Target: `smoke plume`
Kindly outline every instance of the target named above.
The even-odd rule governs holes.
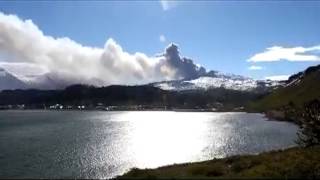
[[[56,82],[60,86],[64,86],[77,83],[81,83],[102,86],[113,84],[127,84],[127,85],[147,83],[157,81],[178,79],[195,77],[205,73],[206,71],[203,67],[196,65],[191,59],[180,57],[177,45],[171,44],[166,48],[164,53],[160,56],[149,57],[144,54],[139,52],[132,54],[127,52],[111,38],[107,40],[103,48],[84,46],[66,37],[56,38],[46,35],[30,20],[23,20],[15,15],[7,15],[0,12],[0,66],[21,78],[36,84],[53,84],[47,80],[49,79]],[[36,71],[41,68],[41,73]]]

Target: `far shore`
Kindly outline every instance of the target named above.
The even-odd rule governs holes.
[[[252,113],[256,113],[254,112],[239,111],[231,110],[218,110],[200,109],[141,109],[137,110],[129,109],[108,110],[98,109],[49,109],[37,108],[31,109],[0,109],[0,111],[24,111],[33,110],[37,110],[42,111],[40,110],[47,111],[99,111],[108,112],[127,111],[161,111],[180,112],[235,112]],[[260,112],[255,112],[258,113]]]

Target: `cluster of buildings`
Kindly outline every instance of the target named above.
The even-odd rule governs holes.
[[[105,105],[102,103],[98,103],[95,105],[67,105],[59,104],[51,105],[48,107],[44,107],[44,109],[55,110],[103,110],[107,111],[126,110],[151,110],[149,109],[156,110],[167,110],[167,107],[165,106],[161,106],[143,105],[129,105],[115,106],[111,106]]]
[[[0,105],[0,110],[15,109],[25,109],[26,105],[25,107],[25,104],[20,104],[16,105]]]
[[[102,103],[93,104],[85,105],[70,105],[62,104],[56,103],[58,104],[46,105],[47,104],[29,105],[22,104],[14,105],[0,105],[0,110],[21,109],[19,110],[28,109],[35,109],[56,110],[93,110],[114,111],[135,111],[154,110],[165,111],[163,110],[184,111],[212,111],[223,111],[224,109],[223,104],[220,103],[208,104],[206,108],[196,106],[196,107],[189,109],[191,108],[175,107],[169,107],[162,105],[118,105],[120,106],[112,105],[106,105]],[[232,111],[244,111],[245,107],[236,107],[232,109],[234,110]]]

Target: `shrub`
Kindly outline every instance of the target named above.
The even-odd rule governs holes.
[[[298,133],[298,144],[304,147],[307,147],[316,145],[320,144],[320,101],[318,100],[313,100],[304,106],[304,109],[301,116],[302,116],[301,129]]]

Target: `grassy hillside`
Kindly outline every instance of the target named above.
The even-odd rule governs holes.
[[[174,165],[152,169],[133,169],[119,178],[119,179],[123,178],[127,179],[129,178],[148,179],[161,178],[180,179],[193,178],[197,179],[202,178],[207,179],[218,178],[220,179],[237,178],[300,178],[316,179],[320,177],[320,146],[316,147],[312,147],[303,149],[301,148],[293,148],[281,151],[276,151],[264,153],[257,155],[237,156],[221,159],[212,160],[203,162]]]
[[[278,109],[289,104],[289,103],[293,104],[298,107],[302,107],[305,103],[315,99],[320,99],[320,66],[309,67],[304,73],[299,73],[296,75],[292,75],[295,79],[291,78],[288,83],[286,87],[282,87],[277,89],[269,95],[265,96],[258,100],[254,102],[249,103],[248,108],[253,110],[264,111],[272,109]],[[298,75],[302,76],[300,78],[295,77]],[[292,81],[296,80],[296,82]]]

